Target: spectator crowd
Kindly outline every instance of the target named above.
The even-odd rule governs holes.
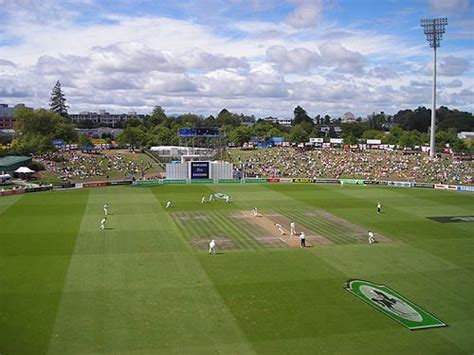
[[[432,160],[426,153],[418,152],[382,151],[375,150],[355,151],[349,151],[338,149],[329,149],[304,151],[292,148],[276,148],[258,151],[251,156],[238,163],[245,177],[291,177],[328,178],[354,178],[376,180],[420,181],[440,183],[451,183],[470,184],[474,183],[474,165],[472,160],[462,160],[458,158],[446,155]]]
[[[130,159],[121,154],[91,153],[84,153],[76,151],[59,151],[35,156],[34,160],[40,162],[46,170],[55,174],[63,181],[74,180],[86,180],[99,177],[105,179],[131,177],[143,178],[152,167],[151,162],[135,161]]]

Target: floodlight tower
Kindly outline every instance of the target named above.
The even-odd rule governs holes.
[[[445,27],[447,24],[447,18],[436,18],[434,19],[422,19],[421,24],[430,46],[434,49],[433,81],[432,109],[431,116],[430,148],[430,157],[433,158],[435,157],[435,134],[436,112],[436,48],[440,47],[440,43],[445,32]]]

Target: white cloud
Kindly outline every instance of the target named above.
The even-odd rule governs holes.
[[[319,46],[319,54],[305,48],[297,48],[289,50],[282,46],[275,46],[268,48],[266,53],[270,61],[276,65],[283,73],[306,73],[316,67],[322,67],[331,68],[340,73],[351,73],[361,75],[363,72],[365,61],[364,57],[359,53],[348,50],[340,44],[335,42],[325,42]]]
[[[293,12],[289,14],[285,21],[288,24],[296,28],[300,28],[313,27],[318,24],[322,17],[323,5],[321,0],[295,0],[292,2],[296,3],[296,7]]]
[[[453,10],[459,12],[467,10],[469,7],[469,0],[430,0],[430,4],[433,10],[438,11],[449,11]]]
[[[253,12],[251,16],[224,16],[221,23],[183,16],[179,19],[151,15],[141,16],[134,14],[127,16],[102,13],[97,17],[108,21],[76,22],[84,1],[100,12],[100,6],[91,0],[42,1],[24,0],[0,0],[0,8],[9,15],[0,25],[2,40],[0,67],[0,101],[13,104],[24,101],[34,107],[47,106],[51,89],[58,78],[63,85],[71,112],[104,109],[114,112],[125,112],[131,109],[148,113],[156,103],[164,106],[168,112],[218,113],[223,107],[259,116],[276,115],[288,118],[296,105],[301,104],[312,114],[352,111],[358,115],[374,111],[396,112],[401,108],[431,104],[430,71],[426,67],[430,53],[422,38],[414,42],[384,30],[362,29],[350,23],[343,25],[323,19],[323,13],[329,2],[305,0],[270,1],[256,0],[232,0],[232,5],[223,0],[208,0],[202,5],[204,14],[208,5],[216,10],[212,18],[231,12],[233,4],[237,4],[241,13]],[[471,94],[474,83],[470,75],[470,48],[458,48],[439,61],[440,80],[439,85],[440,105],[455,104],[461,109],[474,109]],[[449,4],[463,7],[464,2],[448,0]],[[63,12],[64,16],[54,16]]]
[[[460,76],[467,72],[470,68],[470,64],[466,59],[452,56],[447,56],[440,61],[439,66],[439,74],[445,76]]]
[[[322,64],[326,66],[331,66],[336,65],[338,70],[342,72],[349,73],[362,73],[365,61],[364,57],[360,53],[348,50],[340,44],[335,42],[326,42],[320,46],[320,49]]]
[[[275,63],[280,70],[285,73],[302,72],[307,72],[315,65],[319,55],[305,48],[297,48],[289,50],[282,46],[274,46],[267,49],[266,53],[268,57],[271,62]]]

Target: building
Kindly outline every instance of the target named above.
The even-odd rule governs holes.
[[[123,132],[123,129],[118,128],[102,127],[97,127],[99,128],[84,129],[80,128],[76,128],[74,129],[79,135],[82,134],[94,139],[98,138],[102,138],[104,135],[109,136],[112,138],[116,138],[119,134]]]
[[[9,107],[8,104],[0,104],[0,130],[10,130],[14,128],[14,114],[15,110],[19,109],[20,108],[25,108],[32,109],[30,108],[25,106],[25,105],[21,103],[19,104],[18,104],[13,107]]]
[[[353,113],[351,112],[347,112],[343,115],[342,120],[342,122],[355,122],[355,117]]]
[[[99,113],[93,112],[84,111],[77,114],[69,114],[69,117],[73,123],[79,124],[87,122],[92,122],[92,124],[97,125],[110,127],[114,127],[120,123],[122,123],[130,119],[137,119],[143,121],[145,115],[134,112],[130,112],[126,114],[112,114],[104,110],[100,110]]]
[[[266,121],[269,121],[273,123],[277,123],[283,126],[291,126],[292,124],[292,119],[288,119],[284,118],[282,119],[280,118],[268,117],[263,119]]]
[[[13,107],[8,107],[8,104],[0,104],[0,129],[9,129],[13,128]]]
[[[32,158],[27,156],[5,156],[7,157],[0,158],[0,173],[13,173],[14,171],[20,167],[24,166],[28,166],[32,163]]]
[[[462,131],[457,134],[457,135],[459,139],[463,140],[467,139],[470,140],[474,140],[474,132],[468,131]]]

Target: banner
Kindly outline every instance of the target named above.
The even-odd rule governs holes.
[[[266,178],[267,182],[272,183],[278,183],[280,182],[280,178],[267,178],[267,180]]]
[[[211,179],[192,179],[187,181],[190,183],[193,184],[211,184],[215,181]]]
[[[415,182],[414,185],[414,187],[421,188],[434,188],[434,184],[430,183],[425,183]]]
[[[218,179],[214,181],[217,183],[241,183],[241,180],[237,179]]]
[[[415,183],[399,181],[388,181],[387,184],[388,186],[403,187],[414,187]]]
[[[341,144],[343,143],[343,139],[341,138],[330,138],[330,143],[333,144]]]
[[[474,192],[474,186],[457,186],[457,191],[463,191],[470,192]]]
[[[280,178],[280,182],[283,183],[293,183],[293,179],[291,178]]]
[[[133,183],[136,186],[151,186],[156,185],[163,184],[163,180],[161,179],[154,179],[152,180],[138,180]]]
[[[33,192],[47,191],[51,191],[52,190],[52,186],[48,185],[48,186],[30,187],[26,188],[25,191],[26,192],[28,193]]]
[[[312,143],[323,143],[324,139],[322,138],[309,138],[309,142]]]
[[[307,178],[293,178],[293,183],[312,183],[313,181],[313,179]]]
[[[340,181],[344,184],[351,184],[362,185],[364,184],[364,180],[360,179],[340,179]]]
[[[267,181],[267,179],[265,178],[248,178],[244,180],[244,183],[266,183]]]
[[[11,195],[22,194],[26,192],[25,189],[7,189],[9,190],[0,191],[0,196],[6,196]]]
[[[180,180],[168,179],[164,179],[162,183],[165,184],[186,184],[187,182],[187,180]]]
[[[367,139],[366,144],[371,145],[379,145],[381,144],[381,140],[379,139]]]
[[[128,185],[132,184],[132,180],[118,180],[116,181],[108,181],[107,184],[109,186]]]
[[[338,184],[340,183],[338,179],[313,179],[313,183],[330,184]]]
[[[387,186],[388,184],[388,182],[387,181],[373,180],[364,180],[364,184],[367,185],[380,185]]]
[[[103,187],[107,186],[107,182],[105,181],[101,181],[97,182],[86,182],[82,183],[82,187],[87,188],[99,187]]]

